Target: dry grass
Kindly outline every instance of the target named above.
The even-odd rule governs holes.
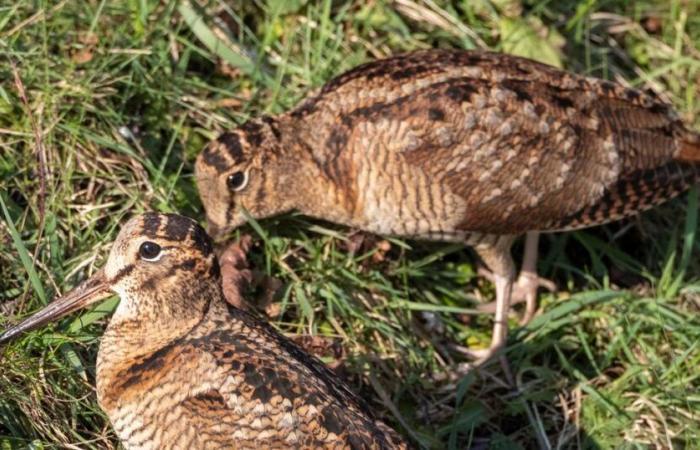
[[[700,14],[698,1],[506,1],[451,2],[398,0],[391,2],[329,1],[205,2],[195,7],[186,2],[8,2],[0,5],[0,265],[0,327],[36,309],[101,266],[119,226],[128,216],[150,209],[203,217],[191,175],[193,158],[208,139],[260,112],[280,112],[334,75],[365,60],[407,50],[432,47],[487,48],[534,56],[573,70],[659,91],[698,129]],[[250,259],[261,274],[282,281],[271,311],[274,323],[289,336],[314,335],[313,348],[371,401],[379,413],[418,445],[436,448],[698,448],[700,434],[699,267],[696,256],[697,193],[633,220],[585,232],[546,236],[542,243],[540,273],[557,281],[559,294],[542,294],[542,314],[527,327],[515,329],[507,351],[517,379],[516,389],[507,387],[497,364],[469,372],[462,348],[487,344],[490,328],[488,318],[472,315],[475,300],[493,298],[492,286],[477,277],[474,254],[460,246],[375,239],[295,215],[269,220],[244,231],[256,236]],[[98,340],[112,303],[32,334],[0,352],[0,442],[3,448],[110,448],[118,444],[94,398],[94,363]]]

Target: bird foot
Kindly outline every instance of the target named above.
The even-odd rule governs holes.
[[[243,235],[238,242],[235,242],[226,247],[219,259],[221,269],[222,285],[224,296],[227,302],[233,306],[243,309],[250,309],[250,307],[243,297],[243,293],[253,281],[253,273],[248,267],[246,255],[252,244],[252,237],[249,235]]]
[[[526,307],[520,322],[521,325],[525,325],[533,318],[536,311],[537,303],[537,292],[540,287],[550,292],[556,292],[557,288],[555,283],[551,280],[540,277],[535,273],[528,271],[521,271],[518,278],[513,287],[511,295],[511,306],[520,303],[525,303]],[[495,312],[496,302],[485,303],[477,307],[481,312],[491,313]],[[482,267],[478,271],[479,275],[493,282],[494,278],[493,273],[487,269]]]
[[[469,363],[474,368],[482,366],[492,358],[497,355],[503,373],[508,384],[512,386],[514,385],[514,380],[513,373],[506,355],[501,353],[503,347],[500,343],[499,345],[492,345],[491,347],[483,349],[460,349],[462,353],[474,361]]]
[[[467,357],[472,360],[474,365],[478,366],[479,365],[487,360],[496,353],[497,349],[490,348],[480,349],[468,349],[464,348],[466,349],[462,349],[462,353]]]

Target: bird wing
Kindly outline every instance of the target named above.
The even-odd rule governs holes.
[[[101,388],[100,404],[115,417],[114,428],[122,441],[135,448],[150,440],[168,448],[287,448],[294,447],[317,448],[407,448],[396,432],[374,418],[365,404],[317,359],[307,354],[268,325],[235,308],[227,309],[222,305],[214,309],[185,336],[133,361],[118,369],[109,386]]]
[[[307,354],[268,325],[239,310],[230,309],[236,320],[215,320],[200,337],[189,340],[188,344],[198,349],[200,362],[209,360],[211,382],[201,384],[205,388],[181,402],[179,406],[189,422],[195,424],[199,434],[213,441],[231,439],[241,446],[287,447],[296,446],[322,447],[335,444],[357,448],[401,448],[401,440],[396,433],[373,418],[360,399],[317,359]]]
[[[420,98],[430,99],[417,115],[406,115],[397,119],[403,123],[389,125],[386,129],[403,130],[411,139],[393,137],[390,141],[408,164],[425,172],[434,183],[463,200],[464,217],[458,227],[464,230],[513,234],[531,230],[546,230],[589,226],[624,217],[669,199],[683,191],[697,179],[697,164],[678,160],[679,151],[687,132],[668,106],[648,94],[597,80],[578,77],[564,83],[560,78],[533,80],[508,79],[478,82],[461,80],[433,86]]]
[[[464,215],[458,229],[496,233],[510,233],[591,225],[620,214],[628,214],[668,198],[695,180],[695,165],[676,160],[687,132],[668,106],[652,94],[601,80],[579,76],[522,58],[483,52],[436,51],[411,53],[369,63],[337,77],[289,114],[299,119],[315,122],[304,137],[317,152],[318,165],[339,185],[349,185],[344,178],[353,174],[350,145],[358,152],[372,152],[372,163],[378,166],[378,174],[401,178],[409,185],[417,179],[430,179],[440,197],[458,196]]]

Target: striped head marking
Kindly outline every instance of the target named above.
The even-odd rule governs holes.
[[[114,314],[113,321],[132,320],[167,320],[183,323],[196,319],[196,310],[202,312],[210,300],[204,293],[219,287],[219,265],[213,252],[211,240],[203,229],[193,220],[174,214],[147,213],[130,219],[123,227],[113,245],[105,266],[78,286],[23,322],[0,335],[0,344],[10,340],[25,332],[56,320],[72,312],[89,306],[116,293],[122,298]]]
[[[245,217],[241,208],[245,208],[253,217],[266,217],[276,213],[274,200],[272,196],[276,190],[275,176],[265,176],[274,171],[280,146],[280,133],[276,120],[267,116],[249,121],[237,129],[223,134],[213,141],[198,155],[195,166],[196,183],[206,212],[210,232],[216,237],[244,223]]]
[[[133,218],[124,225],[114,243],[104,269],[106,277],[112,286],[112,290],[122,295],[162,288],[171,284],[181,283],[188,279],[206,276],[218,277],[218,264],[215,257],[211,240],[202,227],[193,220],[176,214],[160,214],[151,212]]]
[[[218,284],[219,268],[211,240],[203,228],[192,219],[174,214],[163,214],[150,212],[132,218],[122,228],[113,245],[104,268],[104,274],[111,291],[119,294],[121,299],[112,319],[119,320],[143,317],[170,317],[186,319],[200,301],[205,284]]]

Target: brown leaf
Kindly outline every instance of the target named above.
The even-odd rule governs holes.
[[[93,32],[83,32],[78,35],[77,41],[80,45],[71,52],[71,60],[77,64],[83,64],[93,60],[95,48],[99,41],[97,34]]]
[[[650,15],[645,17],[641,19],[641,25],[647,33],[652,34],[660,34],[663,29],[663,22],[661,18],[657,16]]]

